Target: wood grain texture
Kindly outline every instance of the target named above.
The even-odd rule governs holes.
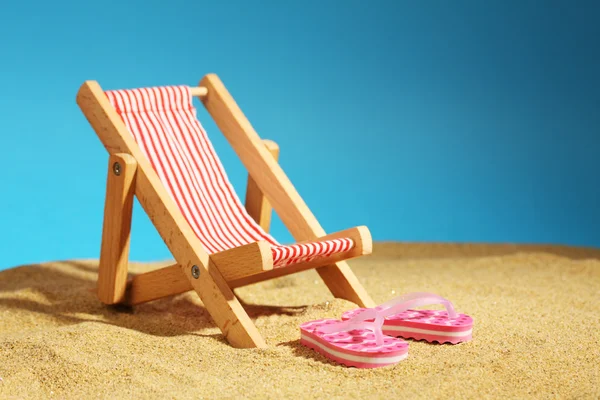
[[[262,240],[241,246],[223,251],[211,254],[209,258],[219,270],[227,282],[228,281],[268,271],[273,269],[273,257],[270,245],[267,241]]]
[[[262,192],[252,177],[249,175],[247,186],[245,202],[245,207],[249,215],[262,227],[265,232],[269,232],[272,214],[272,206]],[[279,157],[279,146],[274,141],[268,140],[262,140],[262,141],[269,151],[277,163]]]
[[[99,300],[106,304],[115,304],[123,301],[126,291],[131,225],[137,164],[136,160],[128,154],[114,154],[109,156],[101,247],[99,264],[97,293]]]
[[[208,74],[201,80],[199,86],[207,87],[208,93],[201,100],[221,131],[232,146],[260,190],[270,203],[292,235],[298,241],[313,240],[327,235],[280,166],[271,155],[250,123],[216,74]],[[345,262],[338,262],[316,269],[334,296],[351,301],[362,307],[372,307],[376,305]]]
[[[209,268],[209,256],[174,202],[169,196],[156,173],[128,131],[124,123],[112,106],[98,83],[94,81],[86,81],[81,87],[77,95],[77,103],[109,153],[128,153],[136,159],[138,164],[135,189],[136,196],[179,265],[181,270],[199,296],[214,321],[232,346],[241,348],[254,347],[266,347],[264,340],[217,268]],[[193,278],[190,271],[193,265],[197,265],[200,270],[200,275],[198,279]]]
[[[123,303],[131,306],[140,304],[166,297],[177,295],[194,289],[190,282],[182,272],[182,268],[178,263],[173,265],[142,273],[137,274],[131,278],[127,284],[127,290]]]

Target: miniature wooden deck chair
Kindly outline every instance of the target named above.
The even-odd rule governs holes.
[[[96,81],[86,81],[78,92],[77,103],[109,153],[108,174],[97,292],[99,299],[106,304],[123,303],[133,305],[195,289],[213,320],[233,347],[266,347],[266,343],[234,294],[233,288],[313,268],[317,271],[335,297],[347,299],[363,307],[374,307],[373,302],[344,260],[371,253],[372,243],[368,229],[362,226],[327,235],[277,163],[278,148],[273,142],[261,140],[218,77],[212,73],[201,80],[199,87],[173,86],[103,91]],[[135,194],[178,264],[137,275],[128,280],[128,258],[133,199]],[[235,194],[221,163],[197,117],[192,101],[194,96],[198,96],[249,172],[245,209]],[[298,243],[291,245],[281,245],[267,232],[272,206]]]

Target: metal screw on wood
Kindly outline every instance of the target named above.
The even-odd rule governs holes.
[[[121,165],[117,162],[116,161],[113,165],[113,171],[115,175],[119,176],[121,174],[122,168],[121,170]]]
[[[198,279],[200,275],[200,270],[198,266],[197,265],[193,265],[191,269],[192,276],[196,279]]]

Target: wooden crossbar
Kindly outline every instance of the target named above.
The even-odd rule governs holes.
[[[191,87],[190,90],[192,96],[201,97],[206,96],[208,92],[208,89],[205,87],[200,87]]]

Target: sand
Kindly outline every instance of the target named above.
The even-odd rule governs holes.
[[[459,311],[471,315],[475,320],[473,341],[452,346],[410,341],[409,358],[394,366],[370,370],[342,367],[299,344],[299,325],[305,321],[327,317],[336,318],[356,305],[343,300],[333,299],[314,270],[236,290],[267,342],[269,349],[233,349],[224,340],[193,292],[127,309],[102,306],[91,291],[97,274],[97,260],[69,261],[17,267],[0,273],[0,399],[109,399],[294,398],[520,398],[549,398],[600,399],[600,250],[559,247],[378,243],[372,256],[350,261],[350,265],[376,302],[382,302],[399,294],[414,291],[433,291],[452,300]],[[132,263],[133,274],[166,265],[168,261],[155,264]]]

